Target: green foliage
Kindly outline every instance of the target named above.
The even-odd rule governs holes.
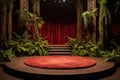
[[[103,54],[103,59],[104,57],[105,61],[109,61],[120,62],[120,47],[119,46],[116,50],[114,49],[110,52],[109,50],[104,56]]]
[[[29,11],[25,9],[23,10],[19,10],[14,13],[17,13],[19,15],[19,19],[21,23],[22,26],[28,27],[32,19],[32,15],[33,16],[30,12],[27,12]]]
[[[71,55],[75,55],[84,56],[89,56],[96,57],[100,57],[106,52],[102,50],[99,48],[99,47],[98,43],[94,43],[90,42],[86,43],[86,42],[79,39],[74,39],[69,37],[69,40],[68,45],[70,45],[71,49]]]
[[[39,26],[37,27],[42,27],[42,24],[44,24],[44,22],[42,18],[32,13],[25,9],[23,10],[19,10],[15,12],[18,14],[19,14],[19,18],[22,23],[22,25],[26,25],[24,26],[29,27],[29,24],[32,22],[37,23]],[[37,21],[38,22],[36,22],[36,21]]]
[[[70,45],[71,49],[71,55],[83,55],[81,56],[87,55],[86,52],[87,51],[81,50],[85,47],[82,45],[86,42],[80,40],[80,39],[77,38],[75,39],[69,37],[68,45]]]
[[[21,23],[21,27],[25,29],[22,30],[24,30],[22,36],[25,38],[30,34],[28,33],[30,28],[29,27],[29,26],[31,22],[34,26],[33,25],[34,29],[34,37],[36,34],[38,38],[39,33],[38,32],[38,28],[41,28],[44,23],[44,20],[40,17],[35,14],[32,13],[25,9],[23,10],[19,10],[15,12],[18,14],[19,14],[19,19]]]
[[[113,61],[117,64],[115,65],[119,65],[120,63],[120,46],[115,43],[114,43],[116,47],[117,48],[112,48],[113,50],[112,51],[108,50],[105,51],[101,49],[99,44],[101,43],[97,42],[99,43],[87,42],[83,41],[79,39],[75,39],[68,37],[69,38],[68,45],[70,45],[71,49],[71,55],[80,56],[84,56],[97,57],[101,57],[106,61]]]
[[[93,41],[93,35],[94,29],[93,18],[93,14],[94,16],[93,12],[87,11],[86,11],[82,13],[82,17],[83,17],[84,24],[87,30],[87,40],[89,41]]]
[[[29,12],[29,11],[25,9],[23,10],[17,10],[19,11],[15,12],[19,14],[19,19],[21,23],[21,27],[19,28],[23,28],[21,34],[19,35],[18,36],[15,32],[14,34],[11,39],[12,40],[8,40],[4,42],[3,43],[3,47],[0,51],[0,60],[4,61],[9,60],[11,61],[12,60],[17,56],[17,57],[24,56],[30,56],[41,55],[43,56],[48,55],[48,48],[49,48],[47,44],[47,41],[43,40],[39,35],[38,33],[38,29],[40,26],[41,28],[44,23],[43,19],[34,14]],[[36,37],[32,40],[30,40],[29,30],[29,26],[31,22],[34,26],[34,33],[33,33],[35,37],[37,34],[37,40]]]
[[[120,64],[120,44],[117,43],[119,42],[115,39],[114,38],[111,42],[111,47],[112,51],[110,51],[110,50],[106,52],[107,53],[103,55],[103,57],[105,60],[106,61],[113,61],[118,63],[119,62]],[[116,43],[116,41],[117,41],[117,42]]]
[[[10,59],[10,61],[14,59],[16,56],[14,52],[12,51],[13,49],[11,47],[10,49],[2,50],[0,50],[0,61],[9,61]]]
[[[48,55],[48,51],[49,47],[47,45],[47,41],[42,40],[42,38],[38,40],[34,40],[22,39],[18,34],[13,41],[12,39],[10,43],[9,41],[4,42],[4,48],[6,49],[2,50],[1,49],[0,56],[4,58],[1,59],[7,60],[6,59],[11,61],[12,60],[17,56],[18,57],[25,56],[29,56],[42,55],[43,56]]]
[[[31,0],[32,4],[32,7],[33,13],[39,16],[40,14],[40,0]]]
[[[100,8],[100,16],[99,17],[101,21],[105,21],[104,22],[103,24],[107,25],[107,24],[111,23],[111,15],[109,9],[107,7],[108,0],[99,0]]]
[[[93,24],[93,16],[91,12],[87,11],[86,11],[82,13],[83,20],[86,27],[89,27],[89,24]],[[92,26],[93,28],[93,25]]]

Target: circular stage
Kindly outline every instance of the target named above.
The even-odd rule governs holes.
[[[44,79],[48,78],[46,79],[50,80],[50,77],[53,80],[63,80],[67,79],[74,80],[79,80],[76,78],[82,79],[80,80],[84,79],[87,80],[87,79],[84,78],[88,78],[88,80],[89,80],[94,79],[99,77],[99,78],[106,75],[107,72],[107,74],[113,72],[113,69],[115,65],[113,62],[105,62],[102,58],[98,58],[84,57],[86,58],[90,58],[88,59],[94,60],[96,61],[96,65],[93,65],[89,67],[85,68],[79,68],[61,69],[63,68],[59,69],[55,69],[54,67],[54,69],[46,68],[48,69],[44,68],[38,68],[29,66],[24,63],[26,60],[31,58],[33,57],[19,57],[17,58],[11,62],[7,62],[5,65],[5,71],[6,71],[11,74],[18,77],[22,78],[37,79]],[[34,57],[36,57],[35,55]]]
[[[37,57],[32,57],[25,59],[24,63],[29,66],[34,67],[46,69],[77,69],[90,67],[95,65],[96,63],[97,62],[93,59],[87,57],[73,56],[35,56]]]

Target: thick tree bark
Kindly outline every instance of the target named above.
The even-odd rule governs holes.
[[[8,5],[9,5],[8,8],[8,22],[7,29],[8,31],[7,32],[8,40],[9,42],[12,38],[12,14],[13,4],[13,0],[9,0]]]
[[[107,30],[109,23],[110,25],[111,19],[111,15],[109,9],[107,7],[107,2],[109,1],[105,0],[101,0],[100,2],[100,6],[99,17],[99,28],[98,26],[99,34],[99,40],[101,48],[105,49],[103,48],[105,48],[105,43],[106,45],[105,41],[107,40]]]
[[[82,18],[83,8],[83,4],[82,6],[83,2],[82,0],[77,0],[76,6],[77,14],[77,38],[83,39],[82,38]]]
[[[0,33],[1,37],[1,41],[2,43],[5,39],[6,41],[6,21],[7,15],[6,17],[7,11],[6,13],[7,9],[7,3],[6,5],[7,0],[3,0],[3,4],[2,15],[1,13],[2,17],[2,18],[1,22],[2,20],[1,24],[2,22],[1,30],[1,35]]]
[[[99,34],[99,39],[100,45],[103,49],[104,43],[104,23],[102,18],[103,14],[102,12],[104,9],[103,5],[104,7],[104,5],[101,4],[100,6],[100,10],[99,13],[100,11],[99,16],[99,28],[98,26]]]
[[[40,0],[32,0],[33,6],[32,7],[33,11],[32,9],[33,13],[34,14],[38,16],[40,16]],[[34,39],[39,39],[40,37],[38,30],[38,24],[36,23],[37,21],[35,19],[34,30]]]
[[[3,2],[4,1],[0,0],[0,44],[1,44],[1,38],[2,34],[1,36],[2,32],[1,34],[2,30],[2,20],[3,18],[2,19],[3,15],[2,17],[3,10],[2,12],[3,7],[2,9],[3,4],[2,6]],[[1,46],[1,45],[0,45],[0,46]]]
[[[91,12],[93,15],[93,35],[91,36],[91,40],[94,42],[96,42],[96,14],[95,16],[94,12],[96,8],[96,0],[87,0],[87,10]]]

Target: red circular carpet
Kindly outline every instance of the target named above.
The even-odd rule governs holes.
[[[87,57],[73,56],[35,56],[33,57],[27,58],[24,62],[25,64],[33,67],[44,68],[45,68],[49,69],[47,68],[52,69],[71,69],[80,68],[84,68],[92,66],[96,64],[96,61],[92,59]]]

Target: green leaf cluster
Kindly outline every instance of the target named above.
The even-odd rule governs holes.
[[[10,61],[14,59],[16,56],[14,52],[13,53],[12,48],[4,50],[0,50],[0,61],[9,61],[10,59]]]
[[[112,51],[108,50],[110,51],[107,51],[105,55],[103,55],[103,59],[104,57],[105,61],[109,61],[120,62],[120,45],[115,41],[117,40],[112,40],[111,42],[112,46],[111,47]]]
[[[106,49],[108,50],[102,50],[101,46],[100,48],[100,43],[98,42],[95,43],[91,42],[86,42],[82,40],[75,38],[76,39],[69,37],[67,38],[69,38],[68,45],[70,45],[71,49],[71,55],[80,56],[85,56],[96,57],[100,57],[104,59],[106,61],[113,61],[117,63],[119,66],[120,62],[120,45],[119,45],[113,41],[111,43],[116,47],[112,47],[111,50]]]
[[[99,44],[98,43],[88,42],[87,42],[83,40],[77,39],[69,38],[68,44],[70,45],[71,49],[71,55],[75,55],[84,56],[99,57],[100,57],[106,52],[104,51],[103,50],[99,48]]]
[[[30,28],[29,25],[32,24],[33,24],[34,29],[34,33],[33,31],[35,39],[37,34],[37,39],[39,37],[38,28],[41,28],[44,23],[45,23],[43,19],[35,14],[34,14],[30,12],[26,9],[22,9],[24,10],[19,10],[15,12],[19,15],[19,20],[21,24],[21,29],[22,27],[24,31],[23,32],[21,35],[22,35],[22,37],[26,38],[28,36]]]
[[[17,57],[26,56],[33,56],[38,55],[43,56],[48,55],[48,50],[49,48],[47,44],[48,44],[47,41],[43,40],[42,38],[38,40],[33,40],[25,39],[21,38],[18,34],[16,37],[16,38],[10,41],[5,41],[4,44],[4,50],[3,48],[0,52],[0,56],[2,57],[2,60],[11,60],[9,61],[13,60],[17,55]]]
[[[93,16],[92,12],[88,11],[86,11],[82,13],[83,20],[86,27],[89,27],[90,24],[93,24]]]

